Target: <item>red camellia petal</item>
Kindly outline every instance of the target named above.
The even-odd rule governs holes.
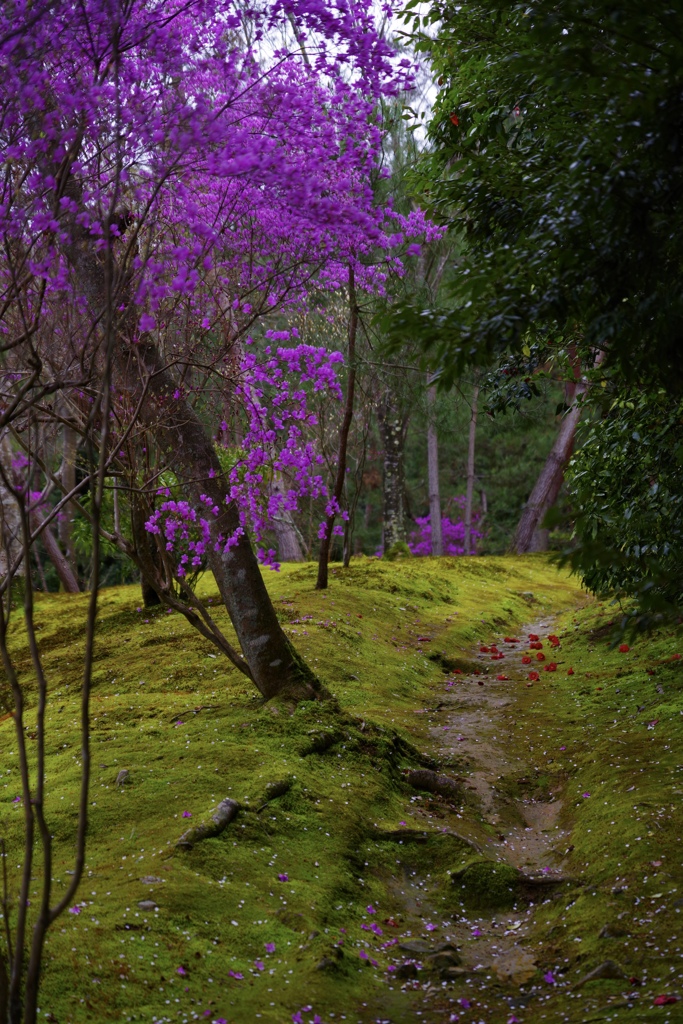
[[[530,664],[532,660],[530,656],[526,655],[521,658],[523,664]]]
[[[460,125],[459,124],[459,119],[457,115],[455,114],[451,114],[450,117],[451,122],[456,126]]]
[[[489,653],[489,647],[485,646],[480,646],[480,649],[479,649],[481,653]]]
[[[548,672],[555,672],[557,668],[557,664],[552,662],[544,666],[544,670]]]
[[[654,999],[653,1004],[658,1006],[663,1005],[673,1004],[678,1002],[678,997],[671,995],[660,995]]]
[[[568,670],[567,674],[569,675],[573,675],[574,674],[574,670],[571,666]]]
[[[461,670],[456,668],[456,669],[453,670],[453,674],[457,674],[458,675],[462,674]]]
[[[497,676],[497,680],[500,681],[506,681],[509,679],[508,678],[505,674],[501,674]]]
[[[543,646],[542,642],[538,641],[534,641],[529,644],[530,649],[536,650],[540,650]]]
[[[682,656],[680,653],[675,653],[677,654],[672,655],[671,660],[681,660]]]
[[[535,671],[531,671],[528,676],[529,681],[538,681],[540,677],[539,678],[539,673]]]
[[[538,652],[536,655],[536,659],[539,661],[543,661],[545,660],[545,656],[542,652]]]
[[[622,653],[627,653],[630,649],[629,645],[625,644],[621,644],[619,647],[619,651]]]
[[[528,636],[530,641],[537,641],[539,640],[539,636],[535,634],[529,634]]]

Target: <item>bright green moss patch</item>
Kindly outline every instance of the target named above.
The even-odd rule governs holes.
[[[62,1024],[96,1021],[209,1020],[283,1022],[307,1005],[328,1024],[340,1020],[412,1022],[427,998],[430,1023],[448,1020],[457,999],[472,994],[498,1008],[475,1018],[502,1021],[519,989],[497,980],[466,973],[477,963],[465,920],[528,913],[536,963],[527,986],[550,992],[541,975],[549,968],[575,980],[608,956],[642,972],[642,955],[672,936],[681,859],[674,806],[681,746],[681,679],[674,635],[661,635],[621,655],[599,631],[610,616],[539,555],[527,558],[358,560],[347,570],[332,566],[330,590],[315,592],[315,566],[295,566],[265,575],[282,623],[337,701],[263,704],[255,690],[177,615],[139,610],[137,588],[112,588],[102,594],[92,710],[93,760],[87,866],[75,913],[63,916],[49,936],[42,1005]],[[48,596],[37,603],[39,634],[49,679],[48,814],[55,841],[54,898],[64,891],[71,870],[79,775],[78,696],[86,596]],[[491,701],[481,738],[506,715],[505,748],[519,767],[495,780],[497,806],[484,813],[477,791],[466,785],[461,806],[408,787],[401,770],[425,765],[468,780],[473,756],[440,741],[445,726],[458,730],[458,705],[445,682],[476,669],[485,685],[475,691]],[[567,853],[564,870],[577,881],[534,895],[518,889],[516,869],[505,867],[499,834],[521,821],[522,804],[562,797]],[[558,670],[529,689],[514,671],[508,684],[495,682],[501,664],[478,657],[478,645],[560,612]],[[394,978],[403,958],[399,941],[446,942],[449,936],[462,948],[465,972],[424,993],[422,980]],[[16,887],[22,833],[13,722],[0,722],[0,822],[9,850],[10,884]],[[222,834],[182,852],[174,843],[228,796],[242,808]],[[12,640],[31,701],[31,671],[19,619]],[[228,637],[232,632],[209,579],[202,587]],[[597,938],[602,925],[623,926],[625,910],[631,937]],[[564,988],[553,1021],[575,1008]],[[448,875],[464,867],[465,891]],[[540,1009],[522,1017],[524,1024],[541,1021]],[[129,770],[129,783],[115,786],[121,768]],[[611,994],[617,982],[594,982]]]
[[[498,910],[511,908],[520,897],[520,874],[515,868],[505,863],[479,860],[468,864],[451,874],[451,880],[461,902],[471,909]]]

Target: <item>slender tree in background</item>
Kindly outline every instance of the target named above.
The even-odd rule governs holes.
[[[472,554],[473,497],[475,480],[475,460],[477,415],[479,391],[479,385],[475,384],[472,390],[471,409],[468,436],[467,463],[467,474],[466,497],[464,515],[464,553],[468,555]]]
[[[326,589],[328,585],[328,565],[336,515],[341,508],[347,469],[347,459],[348,441],[354,413],[355,384],[356,376],[356,346],[359,314],[355,283],[355,272],[350,267],[348,281],[349,308],[348,343],[348,368],[344,414],[339,433],[336,476],[326,519],[321,529],[321,539],[318,562],[318,571],[316,589]]]
[[[433,556],[443,556],[442,528],[441,523],[441,503],[439,473],[439,461],[438,438],[436,420],[436,389],[435,385],[428,385],[427,390],[427,447],[428,481],[431,550]]]

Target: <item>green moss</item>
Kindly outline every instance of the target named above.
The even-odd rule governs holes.
[[[519,736],[509,740],[518,756],[539,750],[530,773],[498,780],[501,801],[532,799],[562,787],[568,796],[561,826],[574,829],[567,870],[579,880],[566,897],[536,908],[538,963],[567,963],[574,980],[608,954],[636,971],[646,935],[633,954],[596,937],[602,925],[662,891],[668,906],[645,926],[661,949],[672,930],[679,849],[672,805],[683,710],[676,635],[661,634],[624,656],[596,633],[610,618],[610,610],[588,602],[573,580],[553,569],[543,556],[525,558],[354,560],[348,570],[332,565],[328,592],[315,591],[315,565],[291,566],[265,576],[287,633],[337,701],[263,702],[250,684],[177,616],[141,610],[136,588],[111,588],[102,595],[92,711],[93,759],[87,868],[78,896],[82,913],[61,918],[49,935],[42,1002],[62,1024],[201,1017],[281,1024],[304,1005],[350,1019],[412,1021],[423,994],[404,990],[386,974],[393,950],[381,946],[388,937],[423,934],[425,921],[457,911],[456,888],[446,872],[473,862],[472,847],[456,835],[439,832],[445,823],[484,846],[496,837],[473,798],[463,806],[461,819],[444,817],[443,805],[406,787],[400,769],[425,764],[459,773],[468,769],[459,751],[439,763],[434,738],[446,668],[473,665],[477,643],[517,628],[529,618],[561,613],[562,669],[573,663],[575,676],[559,671],[541,686],[517,692]],[[49,679],[47,814],[55,840],[54,897],[63,892],[72,868],[79,774],[78,699],[87,595],[50,595],[37,601],[38,633]],[[0,721],[0,825],[9,849],[10,887],[16,892],[22,832],[13,723]],[[191,823],[201,821],[225,796],[237,799],[245,808],[223,834],[180,853],[172,845]],[[29,696],[28,729],[34,728],[34,691],[23,627],[14,615],[11,640]],[[211,579],[200,585],[227,637],[235,639]],[[503,874],[483,880],[473,867],[472,888],[509,896]],[[426,894],[420,906],[407,900],[412,879],[420,879]],[[266,802],[268,786],[289,779],[291,788]],[[115,788],[116,774],[122,767],[130,770],[130,786]],[[380,921],[383,937],[360,927]],[[159,910],[142,910],[137,903],[152,898]]]
[[[469,908],[476,909],[495,909],[500,910],[512,907],[520,894],[520,872],[506,863],[478,859],[451,873],[451,880],[459,900]]]

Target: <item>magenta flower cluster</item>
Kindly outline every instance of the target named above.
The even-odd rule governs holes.
[[[323,499],[325,516],[333,511],[343,519],[349,517],[331,495],[319,470],[323,459],[310,432],[317,424],[316,414],[309,410],[309,396],[322,394],[337,402],[343,397],[336,370],[344,360],[340,352],[329,352],[323,348],[300,344],[290,348],[267,346],[260,356],[252,348],[245,353],[240,366],[240,378],[235,392],[247,413],[248,428],[238,450],[228,448],[228,424],[221,423],[226,455],[233,461],[228,472],[230,488],[225,500],[237,502],[241,524],[236,534],[224,537],[216,525],[221,509],[205,496],[201,496],[202,508],[195,508],[186,500],[174,497],[170,487],[161,488],[159,496],[166,498],[146,523],[147,531],[162,537],[167,551],[176,557],[176,573],[181,578],[201,567],[211,544],[215,550],[228,550],[246,529],[251,529],[259,543],[277,516],[297,512],[302,498]],[[256,552],[262,563],[277,569],[276,551],[259,547]],[[319,536],[324,535],[325,521],[319,526]]]
[[[447,516],[442,516],[442,538],[444,555],[453,556],[463,555],[465,551],[465,525],[463,520],[453,520]],[[420,556],[428,556],[432,553],[430,516],[416,517],[417,529],[412,532],[408,541],[408,545],[413,555]],[[475,541],[483,536],[473,525],[470,530],[470,534],[472,541],[472,550],[475,549]],[[454,504],[464,507],[464,498],[453,499]]]

